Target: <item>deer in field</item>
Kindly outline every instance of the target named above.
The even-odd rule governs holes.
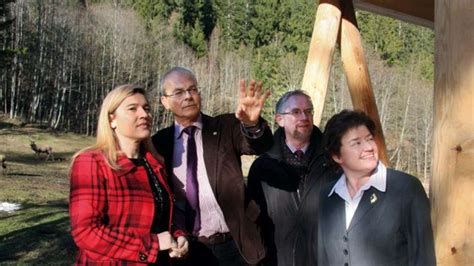
[[[6,156],[4,154],[0,154],[0,162],[3,170],[1,171],[4,173],[5,173],[7,169],[6,162]]]
[[[30,145],[31,149],[35,152],[38,159],[40,158],[41,153],[45,153],[47,155],[45,159],[45,161],[47,161],[51,155],[53,162],[54,160],[54,156],[52,151],[52,147],[51,147],[47,145],[43,146],[42,144],[41,146],[36,144],[35,141],[31,140],[30,141]]]

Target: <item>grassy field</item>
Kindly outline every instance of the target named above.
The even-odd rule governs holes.
[[[9,213],[0,211],[0,264],[40,264],[71,265],[74,259],[75,247],[69,232],[70,230],[68,211],[69,180],[67,174],[71,156],[78,150],[92,143],[93,138],[72,134],[51,132],[31,125],[22,125],[15,121],[10,121],[3,118],[0,122],[0,153],[7,155],[7,171],[0,171],[0,202],[21,203],[21,209],[13,213]],[[38,159],[30,147],[30,138],[40,145],[49,144],[53,149],[56,161],[44,161],[45,155]]]
[[[21,204],[21,209],[13,213],[9,213],[0,211],[0,264],[72,265],[76,249],[70,233],[68,209],[69,182],[67,173],[70,162],[70,157],[78,150],[93,143],[94,138],[65,133],[57,133],[29,125],[23,125],[16,121],[10,121],[0,116],[0,153],[7,155],[7,171],[3,173],[0,168],[0,203],[5,202]],[[45,155],[38,159],[30,147],[30,138],[40,145],[51,145],[56,161],[44,161]],[[243,169],[246,174],[254,156],[245,156],[243,160]]]

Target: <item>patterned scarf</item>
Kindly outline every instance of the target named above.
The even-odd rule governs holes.
[[[300,159],[293,153],[291,151],[287,145],[285,141],[284,133],[280,141],[280,146],[282,149],[283,160],[294,169],[295,172],[299,179],[299,195],[303,194],[305,188],[305,184],[308,174],[308,170],[313,151],[312,145],[309,146],[307,150]]]

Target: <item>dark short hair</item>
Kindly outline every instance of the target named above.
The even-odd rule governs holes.
[[[286,106],[287,101],[292,97],[295,96],[302,96],[306,98],[311,105],[312,107],[312,103],[311,98],[305,91],[297,89],[297,90],[288,91],[281,96],[277,102],[275,108],[275,113],[281,113],[285,111],[284,109]]]
[[[344,110],[337,114],[336,114],[330,118],[326,125],[323,136],[323,147],[325,154],[327,158],[332,165],[336,164],[332,159],[332,155],[340,155],[341,141],[344,135],[350,130],[356,128],[360,126],[366,126],[370,133],[375,137],[375,124],[371,118],[362,111]]]

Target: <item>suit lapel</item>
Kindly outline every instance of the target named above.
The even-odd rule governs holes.
[[[203,125],[202,132],[202,137],[203,155],[207,173],[211,187],[216,196],[217,180],[217,159],[216,154],[218,154],[218,141],[220,137],[221,133],[217,130],[216,121],[210,117],[206,115],[202,114],[202,121]]]
[[[340,196],[335,193],[329,197],[328,211],[329,210],[334,210],[329,213],[328,212],[329,218],[329,222],[328,224],[337,232],[345,232],[346,230],[345,202]],[[326,219],[325,217],[321,217],[321,219]]]
[[[161,153],[161,154],[165,159],[165,164],[167,171],[171,176],[173,172],[173,164],[174,141],[174,125],[172,125],[164,130],[163,135],[163,140],[166,140],[161,142],[162,148],[160,146],[158,149]]]
[[[382,204],[384,197],[384,193],[378,190],[373,187],[371,187],[371,188],[364,192],[364,193],[348,228],[348,232],[349,231],[359,223],[369,212],[371,209],[376,208]]]

